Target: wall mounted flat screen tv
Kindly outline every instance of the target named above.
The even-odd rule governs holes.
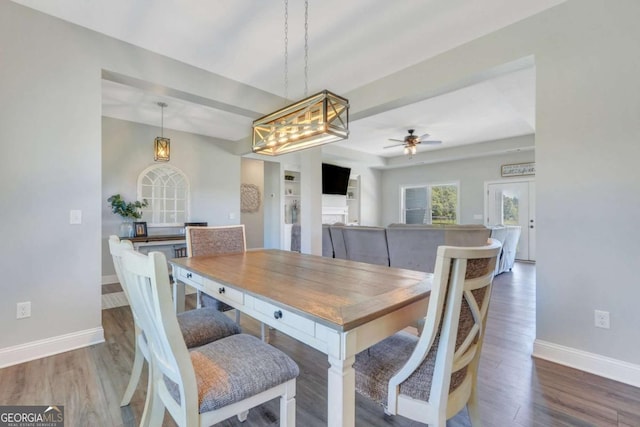
[[[346,195],[350,173],[350,168],[348,168],[322,163],[322,194]]]

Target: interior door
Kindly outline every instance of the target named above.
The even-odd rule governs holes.
[[[535,261],[535,183],[531,181],[521,181],[519,182],[511,182],[491,183],[487,184],[486,205],[487,209],[486,216],[486,225],[519,225],[521,229],[521,234],[516,253],[516,259]]]

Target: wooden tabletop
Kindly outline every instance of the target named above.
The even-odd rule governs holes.
[[[171,263],[208,278],[240,290],[272,303],[297,312],[303,316],[320,322],[333,329],[346,331],[428,296],[431,288],[432,274],[338,259],[278,250],[252,250],[245,253],[172,259]]]

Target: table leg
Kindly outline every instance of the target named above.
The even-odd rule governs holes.
[[[185,284],[177,280],[176,277],[177,272],[175,267],[172,268],[173,276],[173,297],[174,305],[176,313],[184,312],[185,308]]]
[[[328,427],[353,427],[355,424],[355,371],[352,366],[355,361],[354,355],[343,360],[329,356],[330,367],[328,371],[328,396],[327,400],[328,406]]]

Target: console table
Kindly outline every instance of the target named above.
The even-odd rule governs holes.
[[[132,242],[134,249],[138,251],[142,247],[161,246],[182,245],[186,245],[186,239],[184,234],[180,234],[178,235],[161,235],[138,237],[122,237],[121,240],[128,240]]]

